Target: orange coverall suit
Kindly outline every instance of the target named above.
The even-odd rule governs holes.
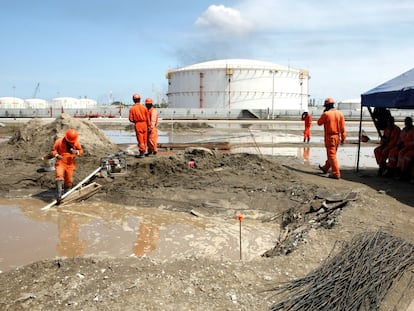
[[[398,153],[397,166],[401,171],[401,172],[405,172],[409,167],[413,157],[414,153],[414,127],[412,127],[407,133],[407,137],[405,137],[404,146]]]
[[[311,130],[310,132],[312,121],[312,116],[310,114],[306,114],[306,117],[304,114],[302,117],[302,122],[303,120],[305,125],[304,134],[304,143],[305,141],[309,142],[311,135]]]
[[[56,157],[57,154],[61,156],[62,159],[56,158],[55,169],[56,176],[56,180],[63,180],[65,188],[69,188],[72,187],[73,181],[73,173],[76,168],[75,156],[81,156],[83,153],[83,149],[78,141],[72,144],[68,143],[65,138],[58,138],[55,143],[52,152],[52,156]],[[72,148],[78,151],[78,154],[70,152]]]
[[[327,172],[331,168],[333,177],[340,178],[340,172],[338,163],[336,155],[337,153],[337,149],[340,143],[344,143],[346,138],[345,121],[343,113],[335,109],[331,109],[324,112],[318,120],[317,123],[319,126],[324,125],[324,137],[325,145],[327,153],[327,160],[325,164],[322,169]]]
[[[407,127],[405,127],[401,130],[400,134],[399,139],[397,146],[393,147],[389,152],[389,157],[387,165],[387,168],[392,169],[396,167],[396,166],[400,168],[401,168],[401,162],[399,167],[398,164],[397,166],[399,160],[403,158],[406,152],[410,150],[412,146],[412,142],[414,139],[414,127],[412,128],[407,129]]]
[[[379,146],[374,149],[374,153],[376,160],[376,161],[380,168],[385,168],[387,159],[389,154],[390,150],[396,146],[398,142],[401,130],[397,125],[393,124],[384,129],[384,133],[380,141],[380,146]]]
[[[150,126],[148,132],[148,153],[151,153],[156,154],[158,151],[157,147],[158,137],[158,132],[157,128],[158,124],[158,113],[155,109],[155,108],[151,107],[148,111],[149,112]]]
[[[150,123],[148,109],[144,106],[139,103],[135,103],[130,109],[129,114],[129,121],[135,124],[134,126],[139,149],[140,153],[145,153],[147,146],[147,136],[148,128],[150,127]]]

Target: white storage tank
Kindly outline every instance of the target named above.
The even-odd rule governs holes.
[[[25,99],[24,101],[27,107],[33,109],[42,109],[49,108],[49,104],[47,100],[34,98],[32,99]]]
[[[338,109],[341,110],[360,110],[361,106],[361,99],[359,98],[354,98],[356,99],[351,99],[343,100],[338,103]]]
[[[92,99],[86,98],[82,98],[80,99],[79,100],[79,108],[89,108],[96,107],[97,105],[97,101]]]
[[[309,71],[293,68],[262,61],[242,59],[226,59],[201,63],[173,70],[167,71],[168,87],[168,103],[171,108],[196,108],[237,109],[266,109],[270,111],[277,110],[303,110],[308,109],[309,88]]]
[[[70,97],[60,97],[56,98],[53,98],[51,102],[51,106],[54,108],[63,108],[67,109],[74,108],[74,109],[79,108],[79,99]]]
[[[0,100],[0,108],[7,109],[23,109],[27,108],[27,105],[26,105],[24,100],[20,98],[14,97],[1,97]]]

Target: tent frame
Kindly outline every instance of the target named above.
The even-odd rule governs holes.
[[[359,169],[359,163],[361,143],[363,106],[367,107],[379,135],[382,139],[382,135],[371,109],[372,107],[390,109],[390,108],[405,109],[414,109],[414,68],[411,69],[390,80],[385,82],[378,86],[362,94],[361,95],[360,123],[359,128],[357,168],[356,169],[358,173]]]

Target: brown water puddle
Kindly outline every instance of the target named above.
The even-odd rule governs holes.
[[[157,209],[130,207],[105,203],[91,203],[85,202],[52,209],[45,211],[40,210],[46,203],[33,199],[0,199],[0,231],[2,238],[0,242],[0,270],[4,271],[36,261],[61,257],[73,257],[83,255],[96,255],[116,257],[136,257],[147,256],[159,260],[166,260],[191,256],[214,256],[236,260],[240,259],[240,224],[237,219],[225,220],[210,218],[204,218],[182,213],[178,213]],[[260,255],[273,246],[279,231],[277,225],[246,218],[242,221],[242,260],[249,260]]]

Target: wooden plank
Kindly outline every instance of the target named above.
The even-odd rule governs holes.
[[[62,201],[60,205],[61,206],[69,203],[76,202],[83,200],[85,200],[93,195],[101,189],[102,187],[101,185],[95,182],[92,183],[87,185],[83,187],[78,188],[77,190],[73,192]]]
[[[101,167],[99,167],[86,177],[74,187],[69,191],[62,196],[62,200],[73,192],[80,187],[95,175],[101,170]],[[42,211],[47,210],[56,205],[57,201],[58,200],[53,200],[53,201],[41,209]]]

